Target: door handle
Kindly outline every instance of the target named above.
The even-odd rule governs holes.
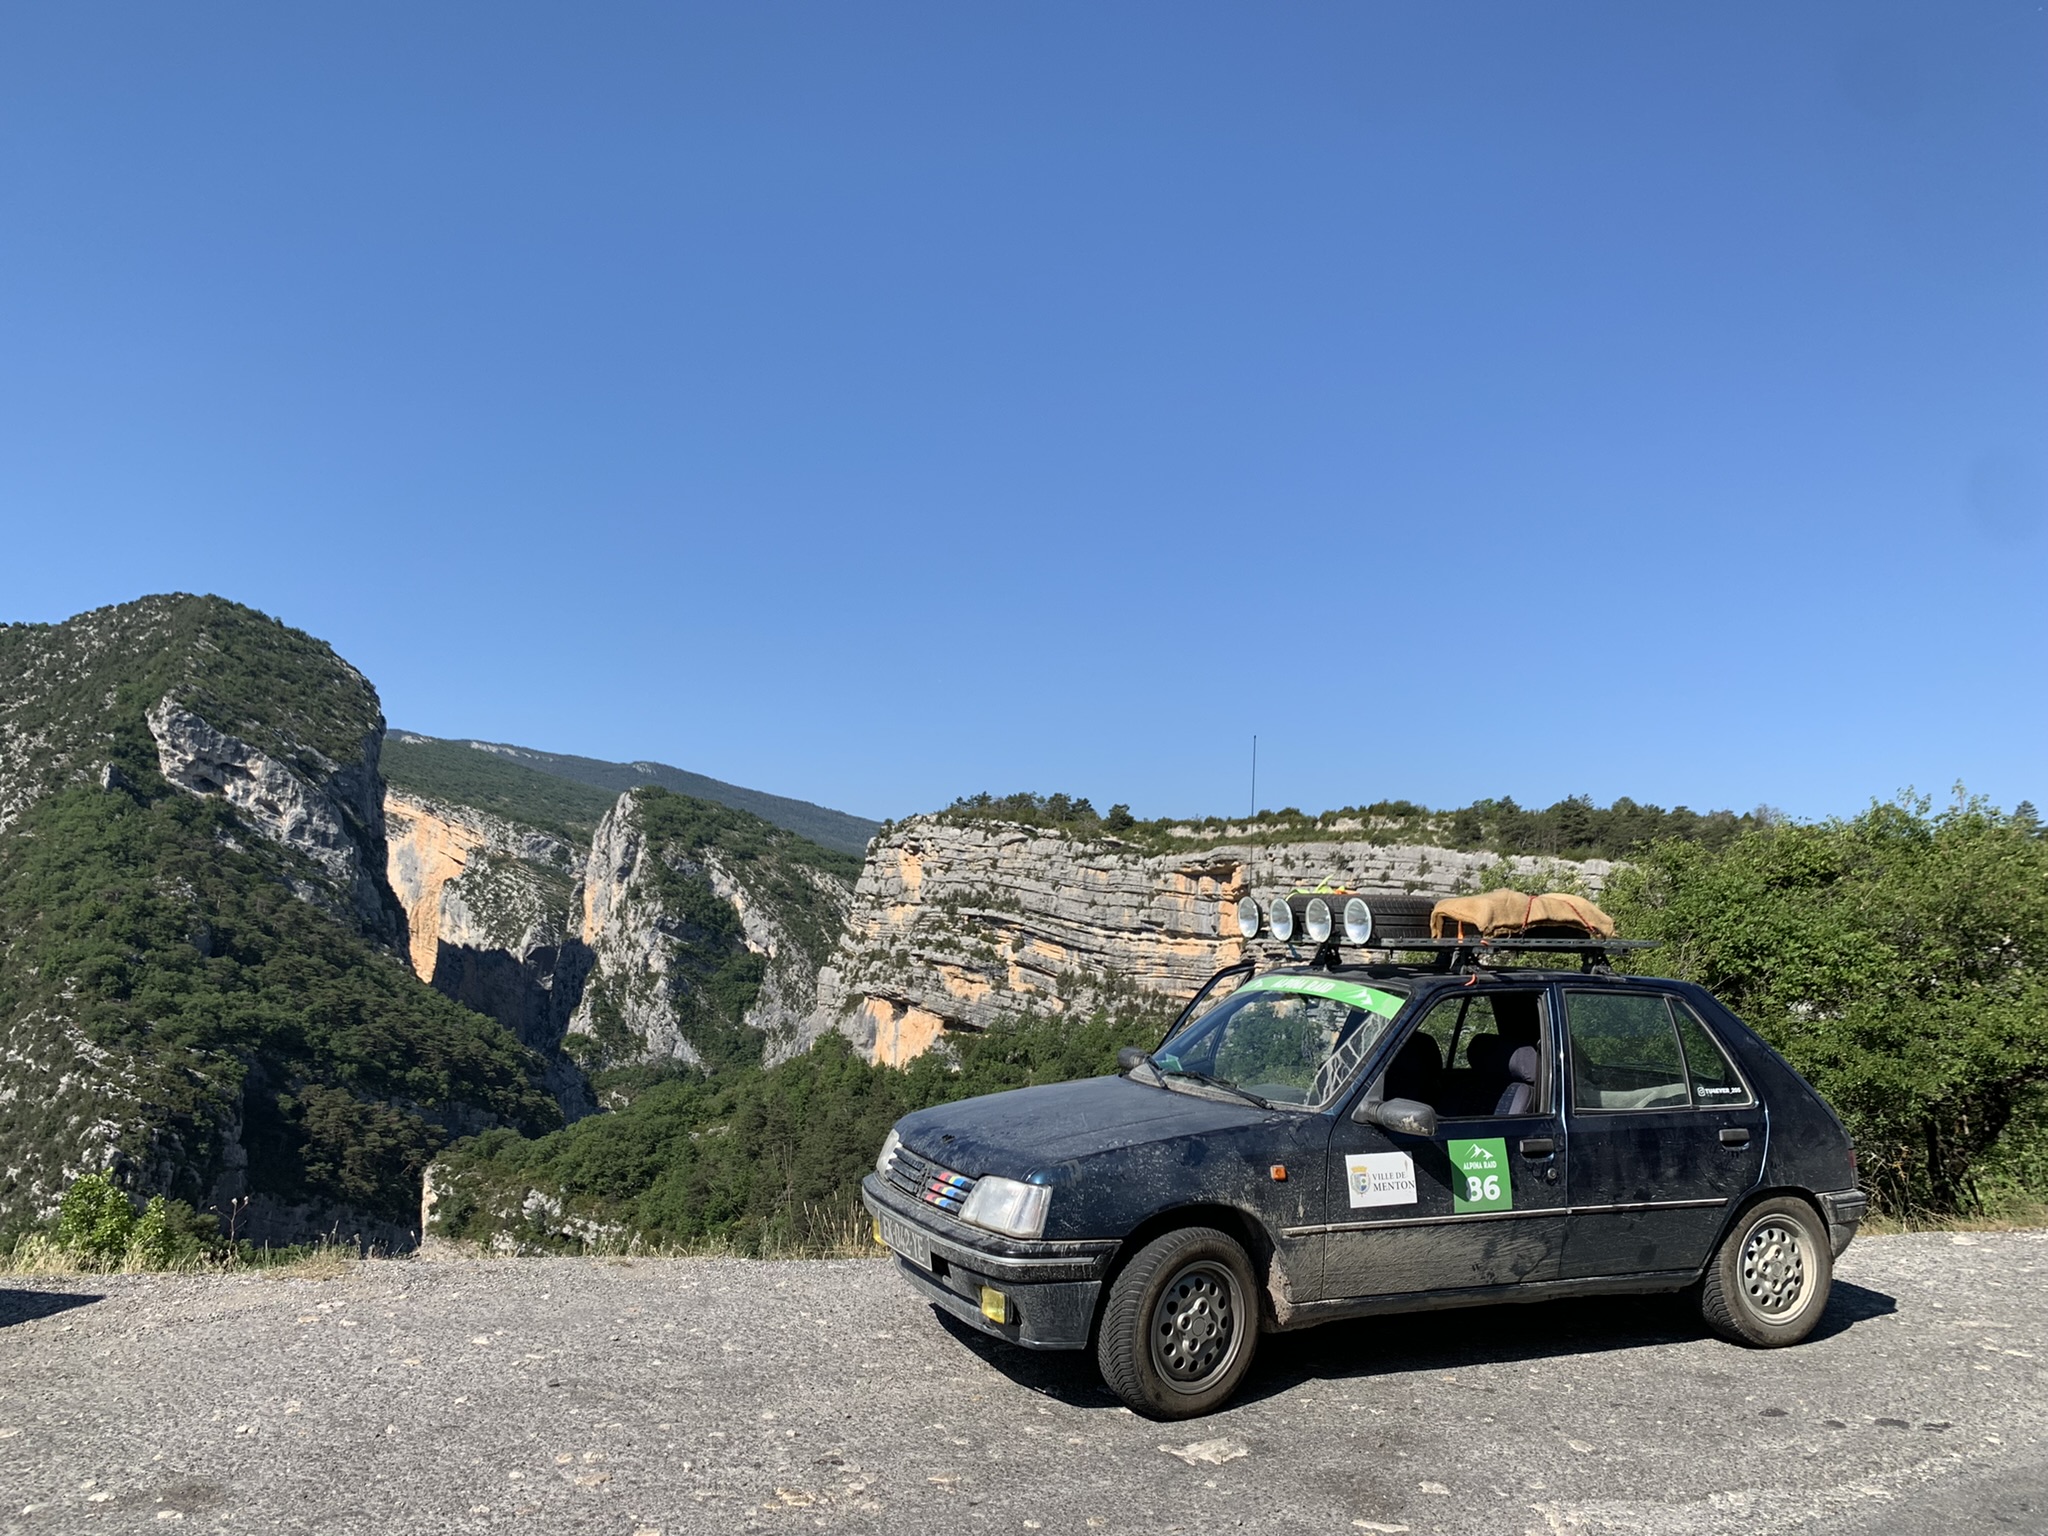
[[[1723,1128],[1719,1133],[1720,1143],[1728,1147],[1740,1147],[1749,1144],[1751,1132],[1746,1128]]]
[[[1531,1137],[1521,1139],[1518,1144],[1520,1153],[1526,1158],[1537,1159],[1553,1155],[1555,1151],[1555,1140],[1550,1137]]]

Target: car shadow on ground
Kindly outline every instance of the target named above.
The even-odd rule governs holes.
[[[100,1294],[10,1289],[0,1288],[0,1328],[8,1327],[95,1303],[105,1298]]]
[[[1366,1380],[1479,1365],[1528,1362],[1680,1343],[1711,1337],[1692,1298],[1681,1294],[1570,1299],[1534,1304],[1501,1305],[1347,1321],[1263,1338],[1253,1370],[1234,1401],[1243,1404],[1278,1395],[1311,1380]],[[954,1339],[1020,1386],[1075,1407],[1115,1407],[1118,1401],[1101,1382],[1088,1352],[1036,1352],[995,1340],[936,1308],[933,1316]],[[1893,1296],[1837,1280],[1811,1341],[1824,1340],[1898,1309]]]

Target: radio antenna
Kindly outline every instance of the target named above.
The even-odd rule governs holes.
[[[1255,732],[1252,737],[1251,770],[1251,818],[1255,821],[1257,813],[1256,779],[1257,775],[1257,737]]]

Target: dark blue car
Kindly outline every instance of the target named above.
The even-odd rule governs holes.
[[[988,1333],[1035,1349],[1093,1349],[1105,1380],[1134,1410],[1163,1419],[1199,1415],[1225,1402],[1246,1375],[1260,1334],[1366,1315],[1580,1295],[1692,1290],[1713,1329],[1751,1346],[1791,1345],[1813,1329],[1827,1300],[1833,1266],[1866,1211],[1849,1137],[1832,1111],[1791,1067],[1703,989],[1686,983],[1606,974],[1603,951],[1588,946],[1581,971],[1498,968],[1447,954],[1436,967],[1343,964],[1328,945],[1315,964],[1232,968],[1210,981],[1157,1051],[1126,1050],[1118,1075],[974,1098],[909,1115],[895,1126],[862,1192],[907,1281],[936,1305]]]

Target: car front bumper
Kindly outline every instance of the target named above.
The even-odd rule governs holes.
[[[1117,1244],[1113,1241],[1023,1241],[985,1232],[898,1192],[870,1173],[862,1184],[862,1198],[897,1255],[899,1271],[925,1299],[988,1335],[1039,1350],[1080,1349],[1088,1346],[1098,1297]],[[987,1315],[983,1305],[985,1287],[1008,1298],[1002,1321]]]

